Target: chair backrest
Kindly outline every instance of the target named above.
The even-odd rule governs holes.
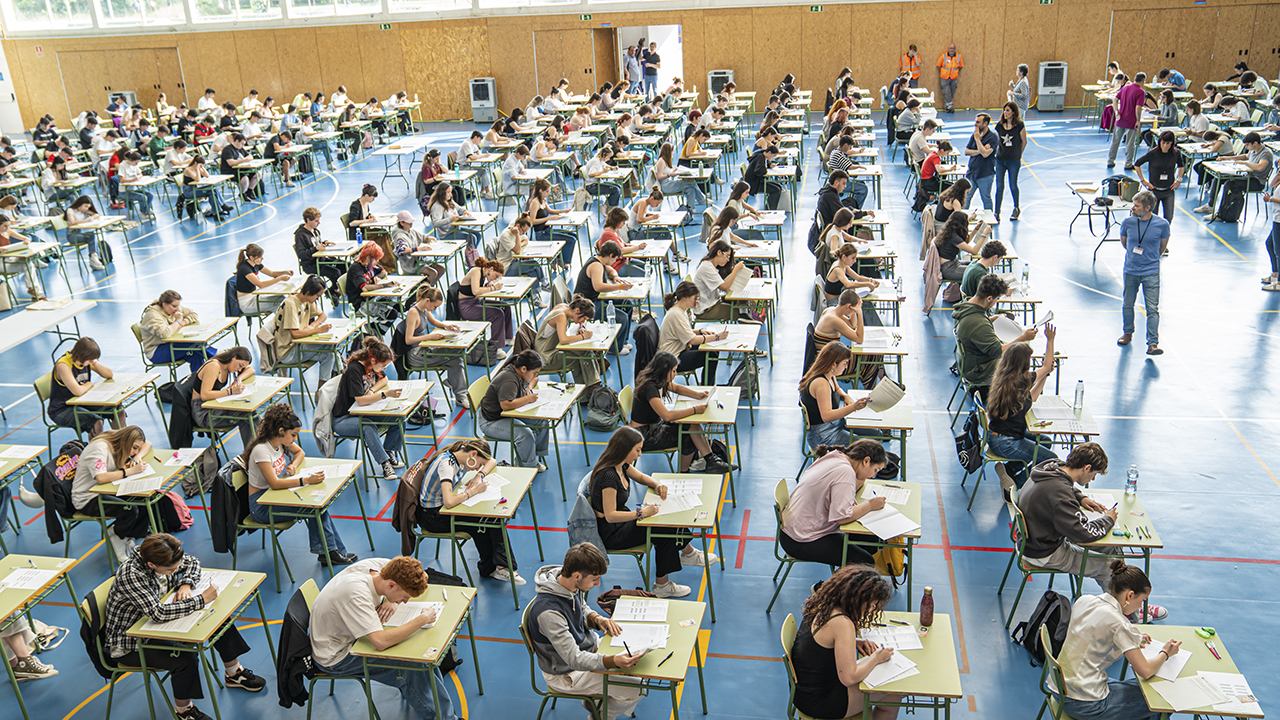
[[[552,295],[551,302],[553,306],[562,303],[568,303],[572,298],[572,294],[569,289],[566,281],[562,275],[557,275],[552,282]]]
[[[537,682],[537,678],[539,671],[536,659],[536,655],[530,638],[526,629],[528,622],[529,612],[533,602],[532,600],[523,608],[519,629],[523,644],[528,654],[530,665],[530,681],[533,691],[540,696],[548,695],[549,693],[540,689]]]
[[[794,690],[797,680],[792,658],[792,652],[796,636],[798,632],[798,626],[794,614],[789,613],[784,621],[780,633],[780,640],[783,651],[783,659],[786,669],[792,697],[794,696]],[[793,701],[789,698],[789,704]]]
[[[105,625],[107,602],[109,593],[114,581],[114,576],[111,576],[90,592],[77,607],[78,612],[85,623],[89,624],[94,642],[95,649],[98,654],[100,663],[107,667],[111,667],[115,664],[108,662],[107,654],[100,640],[99,634],[100,626]],[[94,617],[98,618],[97,625],[93,621]]]
[[[1251,115],[1251,122],[1254,126],[1258,125],[1262,117],[1263,113],[1261,109],[1255,109]]]
[[[142,329],[139,323],[135,323],[131,325],[131,330],[135,339],[141,348],[143,344]]]
[[[1065,697],[1065,683],[1060,664],[1052,652],[1052,644],[1047,624],[1041,624],[1039,629],[1041,645],[1045,660],[1040,686],[1046,697],[1046,701],[1054,720],[1061,720],[1065,711],[1059,698]],[[1050,691],[1046,683],[1051,683],[1054,691]]]
[[[774,505],[779,532],[781,532],[783,514],[789,502],[789,490],[786,479],[784,478],[778,481],[774,491]]]
[[[1013,523],[1011,529],[1011,539],[1015,546],[1018,557],[1021,558],[1024,552],[1027,534],[1025,517],[1022,512],[1018,504],[1017,488],[1010,488],[1010,506],[1013,513]]]
[[[624,421],[630,421],[634,400],[634,389],[629,385],[625,385],[618,395],[618,402],[620,411],[624,417]]]
[[[299,589],[304,598],[308,611],[312,610],[319,593],[318,587],[314,579],[308,579]]]
[[[245,485],[247,484],[247,473],[242,470],[235,470],[232,474],[232,479],[233,489],[237,491]]]
[[[486,375],[481,375],[469,386],[467,391],[473,416],[479,412],[480,404],[484,397],[490,385],[490,378]]]
[[[51,394],[51,387],[54,375],[50,372],[44,374],[33,382],[33,386],[41,403],[46,404]]]

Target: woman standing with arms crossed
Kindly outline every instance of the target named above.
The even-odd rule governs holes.
[[[1010,219],[1016,221],[1020,216],[1018,178],[1022,155],[1028,143],[1028,138],[1020,107],[1014,102],[1007,102],[1004,106],[1000,120],[996,123],[996,132],[998,139],[995,162],[996,172],[996,184],[995,215],[999,216],[1007,175],[1010,194],[1013,200],[1014,206]]]

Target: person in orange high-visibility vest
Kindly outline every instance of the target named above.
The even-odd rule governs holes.
[[[908,52],[900,57],[900,73],[911,72],[909,84],[911,88],[915,88],[919,86],[920,70],[919,59],[916,44],[909,45]]]
[[[941,82],[941,88],[945,105],[945,112],[954,113],[953,100],[960,72],[963,67],[963,61],[954,44],[951,44],[946,52],[941,55],[937,63]]]

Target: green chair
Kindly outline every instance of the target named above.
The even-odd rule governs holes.
[[[789,720],[812,720],[814,719],[795,708],[794,701],[796,687],[798,681],[793,662],[792,655],[793,648],[798,629],[797,623],[793,614],[788,614],[780,633],[780,639],[783,651],[783,660],[787,673],[789,688],[789,695],[787,705],[787,716]],[[843,719],[846,720],[859,720],[863,717],[862,713]]]
[[[590,704],[590,710],[593,720],[601,720],[603,708],[604,695],[581,695],[562,693],[552,690],[549,686],[545,689],[540,688],[538,684],[538,678],[540,671],[536,660],[536,656],[527,630],[529,611],[532,601],[523,610],[519,628],[523,644],[528,654],[530,665],[530,678],[531,686],[536,695],[542,698],[535,720],[540,720],[548,701],[552,701],[552,709],[555,710],[555,700],[562,699]]]
[[[1041,644],[1044,650],[1045,661],[1039,686],[1046,697],[1035,720],[1040,720],[1047,707],[1053,720],[1074,720],[1064,710],[1061,698],[1066,697],[1065,684],[1060,665],[1057,658],[1053,656],[1051,641],[1046,625],[1041,625],[1039,630]],[[1048,683],[1052,683],[1053,690],[1049,689]]]
[[[630,385],[626,385],[619,393],[618,398],[619,408],[623,416],[625,422],[629,422],[632,415],[632,411],[634,403],[634,391]],[[661,454],[666,458],[670,471],[675,473],[675,466],[673,460],[679,451],[678,448],[668,448],[670,449],[647,451],[650,454]]]
[[[1014,545],[1014,552],[1011,556],[997,594],[1002,594],[1010,571],[1016,561],[1022,577],[1019,590],[1006,622],[1006,630],[1010,626],[1026,584],[1032,575],[1040,574],[1049,576],[1049,589],[1052,589],[1054,577],[1059,574],[1067,574],[1072,588],[1072,597],[1078,597],[1076,590],[1077,578],[1071,573],[1037,566],[1026,562],[1024,554],[1026,533],[1025,519],[1017,503],[1017,490],[1013,489],[1011,493],[1010,507],[1013,514],[1013,522],[1011,526],[1011,539]]]
[[[971,510],[979,486],[984,477],[987,466],[992,463],[1005,463],[1017,461],[996,454],[990,447],[990,438],[989,419],[986,409],[975,398],[975,404],[981,428],[981,442],[983,450],[983,459],[975,486],[971,494],[967,509]],[[962,479],[961,486],[964,487],[970,473],[966,473]],[[1035,464],[1034,453],[1031,465]]]
[[[41,405],[41,418],[47,430],[47,444],[51,460],[54,456],[54,447],[52,441],[52,435],[55,430],[66,429],[75,431],[77,439],[84,440],[81,428],[69,428],[56,424],[47,413],[48,404],[51,393],[51,387],[53,380],[53,373],[49,371],[34,381],[33,386]]]
[[[490,376],[481,374],[468,388],[468,396],[470,407],[469,411],[473,422],[473,430],[475,437],[482,437],[493,445],[495,457],[501,443],[508,442],[511,447],[513,465],[516,459],[514,445],[514,441],[508,441],[493,438],[483,434],[479,427],[478,420],[481,403],[490,385]]]
[[[283,371],[286,376],[292,371],[296,371],[299,383],[301,409],[305,412],[307,408],[307,402],[310,394],[305,375],[306,371],[319,363],[315,360],[305,360],[301,358],[301,346],[299,346],[298,360],[289,362],[277,359],[273,369],[277,371]],[[328,378],[320,378],[321,384]]]
[[[347,676],[335,676],[324,673],[317,670],[314,675],[309,677],[308,688],[307,719],[310,720],[312,711],[311,699],[314,698],[314,686],[318,681],[329,680],[329,695],[333,696],[334,684],[337,680],[356,680],[364,687],[367,695],[369,694],[369,688],[365,683],[364,677],[359,675]],[[296,592],[302,595],[309,614],[312,610],[319,593],[319,589],[314,579],[307,579]],[[376,719],[380,717],[371,702],[369,708],[372,718]]]
[[[137,342],[144,367],[144,371],[149,372],[156,368],[166,368],[170,377],[171,382],[176,384],[177,380],[177,368],[187,365],[186,359],[173,360],[166,362],[157,362],[148,357],[143,342],[142,329],[139,323],[134,323],[131,327],[132,332],[136,342]]]
[[[955,410],[955,414],[951,419],[951,425],[954,429],[955,423],[963,411],[966,401],[974,397],[976,388],[964,378],[963,373],[965,353],[962,345],[957,338],[955,352],[956,366],[959,373],[956,386],[947,406],[949,412],[961,389],[964,388],[964,395],[960,397],[959,403]]]
[[[263,531],[263,548],[265,549],[266,538],[269,534],[272,543],[274,572],[276,581],[277,593],[281,592],[281,585],[279,575],[279,567],[282,560],[291,583],[294,582],[287,560],[283,555],[278,539],[280,533],[292,527],[296,521],[291,519],[278,522],[273,519],[267,523],[261,523],[255,520],[250,516],[246,516],[243,522],[237,524],[237,532],[244,531]],[[237,470],[232,474],[233,488],[237,492],[247,484],[247,475],[245,471]],[[238,556],[238,551],[233,556],[233,570],[237,568]]]
[[[441,542],[446,541],[450,543],[451,561],[451,574],[456,575],[457,559],[461,557],[463,567],[468,579],[468,583],[474,586],[474,582],[463,551],[463,545],[471,539],[471,534],[464,532],[448,533],[450,532],[436,533],[425,531],[415,524],[411,530],[415,538],[413,556],[418,558],[418,551],[421,544],[424,540],[436,540],[436,557],[438,557]]]
[[[790,557],[781,547],[780,538],[783,531],[783,514],[789,501],[789,490],[785,478],[779,480],[774,491],[774,504],[776,527],[775,540],[773,550],[775,559],[780,563],[773,579],[778,584],[765,613],[770,613],[795,563],[803,561]],[[785,566],[786,570],[779,582],[778,576]]]
[[[797,481],[810,462],[816,461],[817,457],[808,444],[808,433],[810,429],[810,424],[808,418],[807,411],[801,408],[802,423],[801,452],[803,458],[801,466],[797,473],[796,478]]]
[[[87,243],[83,242],[75,243],[71,241],[67,221],[60,215],[51,216],[51,225],[54,231],[55,239],[61,233],[61,239],[65,241],[60,243],[64,251],[64,258],[66,249],[74,252],[82,276],[86,273],[87,267],[84,258],[84,253]]]
[[[93,640],[93,650],[97,655],[100,664],[112,672],[107,687],[108,691],[107,708],[104,720],[110,720],[114,692],[117,682],[127,675],[134,673],[142,673],[151,719],[156,720],[156,714],[151,691],[150,680],[154,678],[168,709],[174,707],[163,686],[171,673],[164,671],[160,671],[149,667],[145,670],[139,666],[124,666],[113,661],[103,647],[100,636],[106,621],[107,600],[115,577],[110,577],[86,596],[84,600],[77,605],[77,611],[82,621],[89,627]]]

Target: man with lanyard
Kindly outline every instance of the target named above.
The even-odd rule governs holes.
[[[1160,258],[1167,248],[1170,235],[1170,223],[1152,213],[1157,199],[1151,191],[1143,191],[1134,196],[1132,214],[1120,223],[1120,241],[1126,252],[1124,266],[1124,295],[1122,311],[1123,333],[1116,344],[1126,347],[1131,341],[1135,327],[1134,306],[1139,286],[1143,289],[1146,320],[1147,355],[1160,355],[1164,351],[1158,347]]]
[[[954,113],[953,100],[960,72],[963,67],[962,59],[953,42],[945,53],[941,55],[937,63],[941,81],[941,88],[945,105],[945,112]]]
[[[643,76],[643,71],[640,66],[637,47],[633,46],[628,47],[624,60],[624,73],[629,85],[628,93],[638,93],[642,90]]]
[[[919,61],[916,44],[909,45],[908,52],[900,58],[900,73],[910,72],[911,76],[909,82],[909,87],[914,88],[918,88],[920,74]]]

